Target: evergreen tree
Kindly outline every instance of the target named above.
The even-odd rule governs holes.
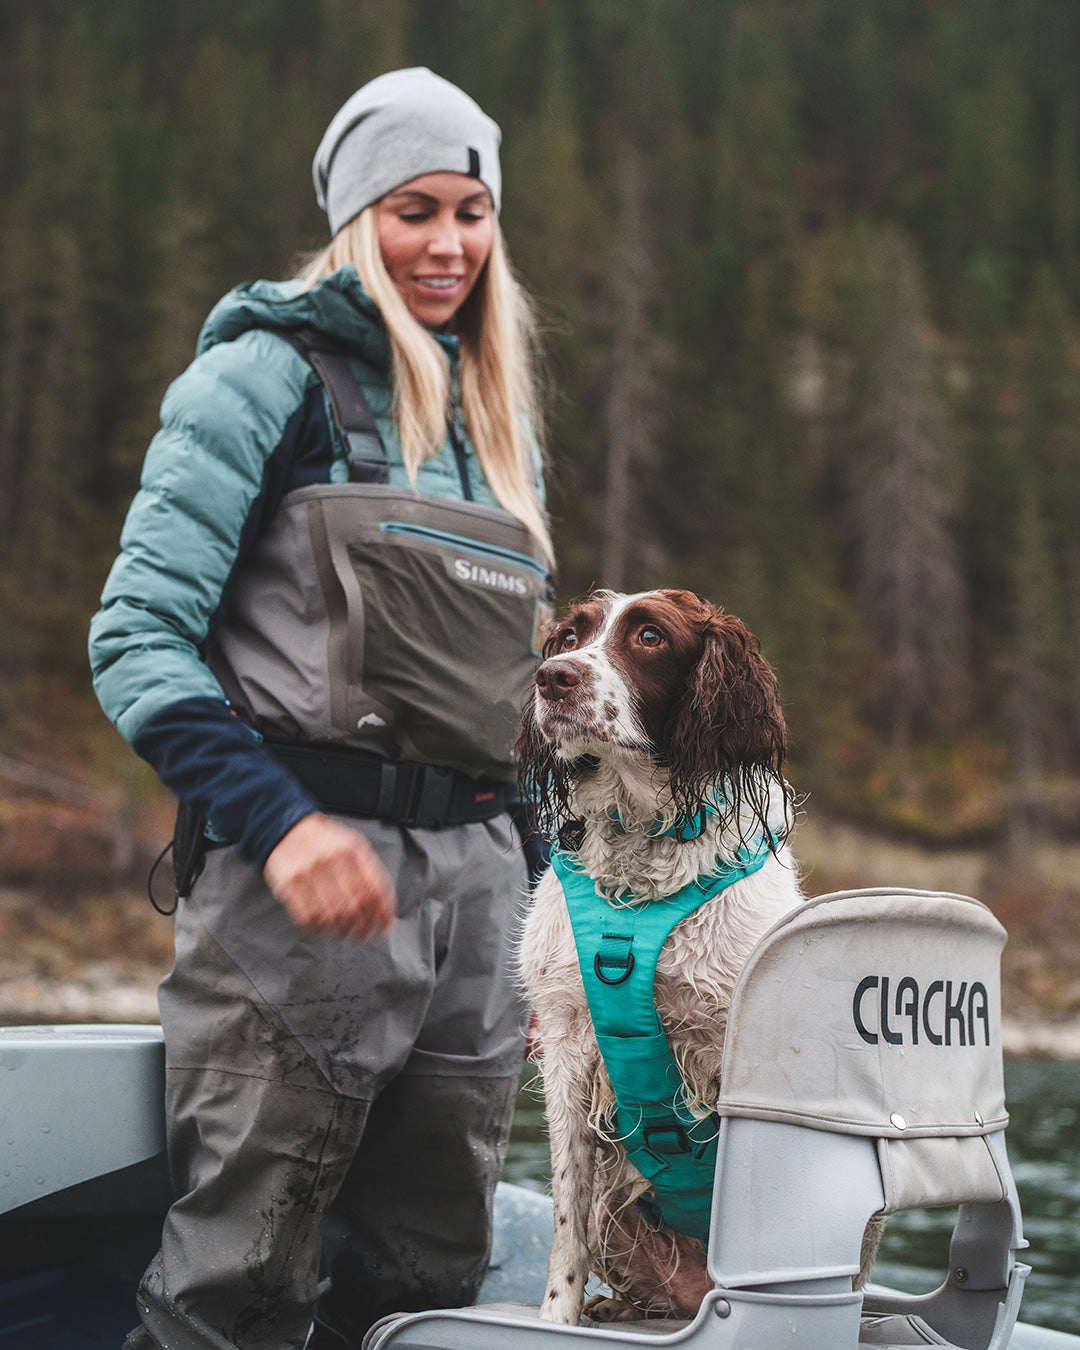
[[[897,748],[1000,746],[1021,799],[1062,775],[1080,776],[1080,271],[1080,112],[1075,83],[1080,7],[1055,0],[956,0],[877,6],[852,0],[542,0],[508,7],[502,0],[248,0],[147,4],[142,0],[0,0],[0,601],[0,713],[6,718],[47,675],[85,690],[83,638],[167,383],[189,361],[202,318],[223,290],[254,275],[283,276],[327,235],[310,187],[310,158],[328,119],[360,83],[393,66],[424,63],[470,90],[504,127],[505,232],[541,315],[550,361],[551,504],[564,596],[597,582],[688,585],[744,614],[781,670],[802,773],[834,802]]]
[[[1048,814],[1047,777],[1060,749],[1059,722],[1053,711],[1060,706],[1061,691],[1054,676],[1057,617],[1057,596],[1044,520],[1040,510],[1036,485],[1031,476],[1023,475],[1018,484],[1012,594],[1014,635],[1009,661],[1004,723],[1010,770],[1005,841],[1008,861],[1022,870],[1029,863],[1033,841],[1041,834]]]
[[[847,468],[856,569],[854,581],[863,602],[864,621],[877,646],[882,664],[875,692],[880,722],[893,749],[909,752],[921,731],[946,729],[955,724],[964,702],[966,679],[966,603],[951,529],[957,490],[953,442],[926,340],[927,306],[918,259],[908,239],[894,228],[864,231],[858,243],[860,258],[854,281],[852,437]]]

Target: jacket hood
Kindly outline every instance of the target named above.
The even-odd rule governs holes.
[[[218,343],[231,341],[250,329],[270,327],[293,328],[308,326],[349,346],[372,367],[389,370],[391,353],[384,324],[376,306],[362,286],[354,267],[350,263],[306,290],[298,280],[276,282],[261,280],[243,283],[224,296],[212,310],[201,331],[197,348],[199,355]]]

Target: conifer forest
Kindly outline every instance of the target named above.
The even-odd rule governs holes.
[[[166,385],[190,360],[201,322],[220,294],[243,279],[287,276],[327,235],[311,186],[310,159],[332,114],[360,83],[398,65],[427,65],[468,90],[503,127],[503,224],[515,266],[538,306],[546,358],[550,489],[562,603],[589,587],[688,586],[746,620],[779,674],[791,732],[789,777],[819,808],[936,840],[1076,836],[1080,817],[1080,6],[1073,0],[198,0],[0,0],[0,752],[13,753],[44,716],[75,727],[103,721],[90,695],[84,641]]]

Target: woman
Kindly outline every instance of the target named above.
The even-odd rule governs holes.
[[[499,229],[499,130],[463,92],[423,68],[388,73],[359,90],[335,116],[315,156],[315,182],[334,237],[293,282],[245,284],[221,300],[203,328],[196,361],[170,388],[90,638],[96,690],[107,713],[181,801],[176,961],[159,994],[166,1043],[169,1150],[176,1200],[139,1293],[141,1323],[126,1348],[301,1347],[310,1333],[321,1251],[325,1275],[310,1347],[358,1345],[366,1327],[388,1311],[471,1302],[488,1261],[491,1197],[502,1160],[522,1052],[520,1012],[508,974],[510,918],[527,885],[522,851],[511,834],[512,746],[520,698],[535,662],[550,584],[524,301],[510,275]]]

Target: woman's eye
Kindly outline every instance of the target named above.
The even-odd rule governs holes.
[[[663,641],[663,636],[657,629],[650,627],[644,627],[639,634],[639,640],[641,644],[647,647],[658,647]]]

